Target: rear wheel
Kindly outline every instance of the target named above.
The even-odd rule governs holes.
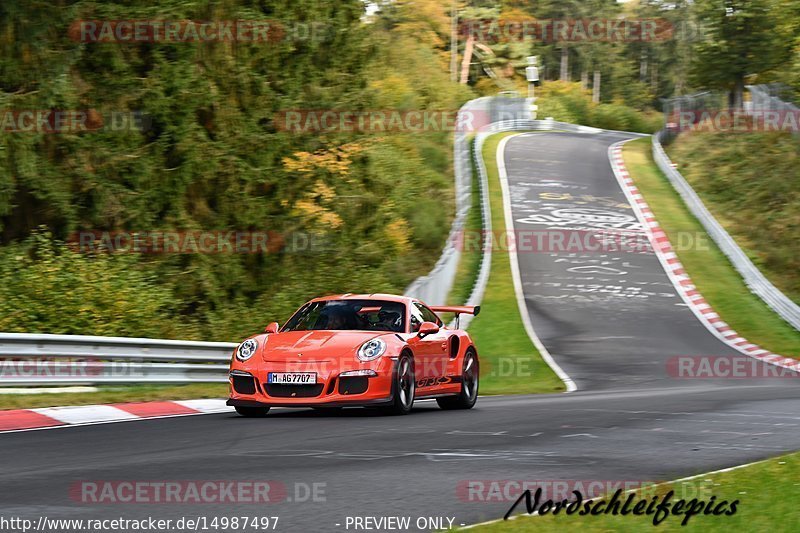
[[[460,393],[456,396],[441,398],[437,399],[438,405],[443,409],[471,409],[475,404],[478,396],[479,380],[479,365],[477,355],[473,349],[469,348],[465,354],[462,375],[462,385]]]
[[[382,409],[386,414],[397,415],[401,415],[408,414],[413,407],[416,383],[415,378],[412,358],[407,354],[403,354],[399,358],[392,388],[392,405]]]
[[[253,407],[235,406],[235,409],[238,414],[244,417],[250,417],[255,418],[262,417],[266,416],[270,408],[271,407]]]

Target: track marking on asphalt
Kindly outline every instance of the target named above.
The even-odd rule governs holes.
[[[200,399],[198,400],[142,402],[105,405],[68,406],[11,410],[0,412],[0,434],[7,433],[47,430],[145,420],[209,414],[232,413],[233,409],[225,405],[225,399]]]
[[[656,256],[664,271],[678,293],[699,321],[709,332],[724,344],[742,354],[775,366],[796,372],[800,371],[800,360],[790,358],[772,353],[744,339],[716,314],[694,285],[674,250],[666,234],[657,221],[654,214],[629,175],[622,154],[622,145],[634,139],[628,139],[611,144],[608,149],[608,158],[614,175],[620,188],[630,203],[637,218],[643,225],[648,233]]]
[[[788,423],[777,423],[755,422],[737,422],[726,420],[700,419],[683,418],[679,420],[683,423],[689,422],[692,423],[704,423],[702,424],[716,423],[740,425],[745,425],[774,426],[781,427],[798,426],[798,424]],[[651,418],[631,417],[627,420],[648,420],[661,421],[668,420],[663,418]]]
[[[135,415],[127,412],[121,409],[107,405],[91,405],[89,406],[76,406],[62,407],[42,408],[30,409],[32,411],[56,420],[64,424],[75,425],[90,422],[106,422],[111,421],[140,419]]]
[[[131,418],[93,422],[88,422],[72,424],[67,424],[45,427],[41,427],[18,429],[6,430],[0,431],[0,435],[8,433],[17,433],[35,431],[40,431],[62,429],[111,424],[117,423],[172,418],[207,415],[213,413],[203,413],[199,412],[197,413],[155,416],[144,418]]]
[[[521,276],[518,263],[516,250],[510,248],[508,252],[512,275],[512,279],[520,316],[526,333],[546,363],[565,384],[569,393],[577,390],[577,386],[567,373],[559,366],[536,334],[531,322],[522,287]],[[511,206],[510,194],[504,156],[505,148],[508,141],[513,138],[524,134],[517,134],[503,138],[498,145],[496,159],[500,184],[502,193],[506,231],[514,231],[514,221]]]
[[[713,413],[717,416],[730,416],[753,417],[763,418],[767,416],[771,418],[790,418],[796,420],[800,420],[800,416],[792,413],[776,412],[770,412],[766,415],[763,413],[755,413],[745,411],[733,413]],[[698,414],[693,412],[669,412],[657,411],[635,410],[614,409],[613,412],[618,413],[641,414],[646,414],[669,415],[674,416],[685,415],[689,416]],[[570,409],[570,411],[610,412],[606,409],[580,408]]]
[[[188,400],[176,401],[175,403],[194,410],[205,413],[233,412],[232,408],[225,405],[225,400],[213,399],[197,399],[195,400]]]

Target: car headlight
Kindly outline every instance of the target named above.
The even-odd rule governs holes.
[[[357,356],[360,361],[371,361],[381,356],[386,351],[386,342],[376,338],[366,342],[358,349]]]
[[[257,341],[254,339],[248,339],[241,343],[237,349],[236,354],[237,359],[241,361],[245,361],[251,358],[255,353],[257,349],[258,345]]]

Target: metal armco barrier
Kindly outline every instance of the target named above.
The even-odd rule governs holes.
[[[452,287],[461,255],[461,251],[458,243],[463,231],[465,221],[471,205],[472,179],[469,138],[472,132],[458,128],[454,135],[454,176],[456,212],[446,244],[439,259],[429,274],[419,277],[406,288],[405,295],[418,298],[430,305],[447,305],[447,297]],[[462,124],[463,116],[482,114],[489,117],[491,98],[485,97],[472,100],[463,105],[459,111],[457,124]]]
[[[452,288],[460,259],[465,220],[471,206],[472,196],[472,165],[470,139],[474,134],[476,139],[475,163],[479,171],[483,235],[489,235],[491,231],[491,220],[488,195],[488,183],[484,166],[480,154],[480,148],[487,134],[510,130],[494,129],[500,124],[508,125],[519,121],[514,118],[530,116],[529,102],[526,98],[484,97],[467,102],[459,111],[458,124],[481,125],[473,129],[458,129],[454,134],[454,161],[456,212],[445,247],[437,263],[429,274],[416,279],[405,291],[405,295],[419,298],[430,305],[446,305],[448,296]],[[470,296],[464,305],[480,305],[488,278],[491,259],[491,242],[485,242],[480,270]],[[461,317],[461,327],[466,328],[472,318],[472,314]],[[526,124],[538,121],[520,120]],[[470,116],[470,121],[461,119]]]
[[[237,344],[134,338],[12,333],[0,333],[0,386],[71,385],[126,383],[164,383],[227,382],[228,361]]]
[[[747,107],[747,111],[760,113],[775,112],[784,114],[789,113],[794,114],[796,118],[800,112],[800,108],[792,103],[787,102],[781,99],[779,95],[785,95],[786,91],[785,87],[778,85],[748,85],[747,88],[751,96],[751,99]],[[800,130],[794,129],[792,133],[795,135],[800,135]]]
[[[720,249],[726,255],[745,281],[750,290],[760,298],[794,328],[800,330],[800,307],[785,295],[771,283],[766,278],[750,260],[725,229],[721,226],[707,209],[699,197],[686,180],[675,168],[663,149],[661,142],[665,133],[663,130],[652,137],[652,150],[655,161],[677,191],[694,216],[699,220],[705,229]]]

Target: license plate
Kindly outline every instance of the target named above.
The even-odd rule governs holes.
[[[316,372],[303,372],[301,373],[268,373],[268,383],[273,384],[293,385],[316,384]]]

